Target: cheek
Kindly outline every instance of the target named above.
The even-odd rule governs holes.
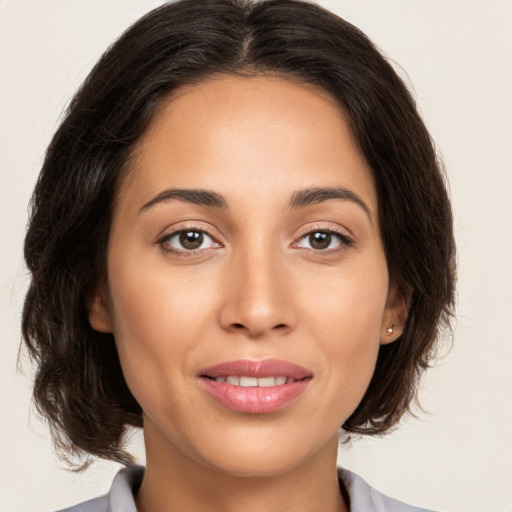
[[[150,405],[159,394],[157,390],[168,396],[167,386],[180,378],[188,364],[189,355],[200,342],[206,328],[212,317],[212,297],[208,289],[198,289],[198,284],[171,278],[163,269],[140,269],[133,273],[134,265],[118,265],[110,271],[111,294],[111,307],[114,335],[124,375],[130,389],[139,402]]]
[[[326,406],[342,413],[341,418],[344,421],[358,405],[368,386],[374,371],[379,349],[382,320],[387,298],[387,272],[381,272],[382,265],[375,267],[367,267],[360,273],[354,269],[345,272],[336,279],[316,284],[315,292],[310,294],[308,301],[310,309],[308,331],[308,335],[317,340],[321,347],[319,353],[324,361],[320,366],[324,372],[323,376],[330,391]],[[340,411],[340,401],[344,402],[343,411]]]
[[[354,344],[361,347],[368,343],[378,344],[380,339],[380,330],[387,299],[388,280],[385,262],[371,265],[352,265],[341,268],[335,273],[329,273],[324,276],[317,274],[314,279],[302,292],[301,302],[307,303],[310,312],[309,317],[315,324],[314,328],[319,332],[330,331],[337,334],[337,338],[349,345]]]
[[[177,348],[177,342],[183,338],[192,338],[197,334],[211,307],[212,296],[213,291],[208,279],[203,279],[195,273],[194,279],[187,278],[165,264],[151,260],[145,264],[143,255],[138,261],[121,262],[109,269],[109,276],[113,315],[114,331],[124,342],[136,345],[144,341],[144,350],[156,348],[160,345],[168,346],[172,343]]]

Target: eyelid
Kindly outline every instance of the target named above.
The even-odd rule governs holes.
[[[212,248],[189,250],[185,249],[181,250],[173,248],[166,244],[171,238],[183,232],[190,231],[194,231],[203,233],[210,237],[215,244],[220,247],[223,245],[218,239],[219,237],[211,227],[191,222],[185,222],[185,223],[174,226],[165,230],[163,234],[158,237],[155,244],[160,246],[165,252],[180,256],[191,257],[196,256],[212,249]]]
[[[327,222],[323,222],[319,222],[309,223],[304,226],[300,228],[298,237],[300,237],[315,231],[324,231],[336,233],[348,238],[353,238],[353,236],[349,229],[341,227],[341,226]]]
[[[301,230],[301,234],[299,234],[293,243],[293,245],[297,244],[300,240],[309,235],[316,232],[324,232],[336,235],[341,239],[341,247],[333,249],[319,249],[299,248],[304,250],[327,254],[346,249],[355,245],[354,237],[349,230],[337,226],[322,224],[316,224],[314,225],[309,225]]]

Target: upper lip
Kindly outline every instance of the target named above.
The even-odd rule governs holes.
[[[258,378],[276,376],[283,376],[290,377],[296,380],[300,380],[308,377],[312,377],[312,373],[305,368],[287,361],[277,359],[257,360],[238,360],[221,363],[204,369],[199,372],[200,376],[215,378],[223,376],[245,376]]]

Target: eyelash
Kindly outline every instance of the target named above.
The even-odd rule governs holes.
[[[193,249],[189,250],[185,249],[179,250],[174,249],[167,245],[171,239],[183,233],[190,232],[206,234],[214,243],[218,244],[220,243],[215,241],[215,236],[206,229],[202,227],[191,226],[179,229],[165,234],[156,242],[166,253],[170,253],[178,257],[195,257],[199,251],[207,251],[211,248],[203,249]],[[326,255],[342,251],[354,246],[354,240],[344,232],[332,228],[320,227],[316,227],[299,236],[298,242],[294,242],[294,245],[309,236],[315,233],[323,233],[336,236],[340,242],[340,246],[333,249],[325,249],[301,248],[306,251],[313,251],[318,253],[322,253]]]
[[[339,246],[333,249],[316,249],[302,248],[307,251],[312,250],[316,252],[326,254],[324,255],[336,253],[347,249],[354,246],[354,240],[344,232],[331,227],[326,227],[318,226],[313,229],[308,230],[307,232],[303,234],[299,237],[298,241],[300,241],[311,235],[315,233],[323,233],[333,235],[338,238],[340,243]]]
[[[215,236],[207,229],[203,227],[200,228],[196,226],[187,226],[176,230],[175,230],[165,234],[156,242],[162,249],[164,251],[178,257],[194,257],[200,251],[204,251],[209,249],[189,250],[184,249],[182,250],[178,250],[171,248],[168,244],[171,239],[183,233],[191,232],[198,233],[206,234],[213,241],[218,244],[218,242],[215,242]]]

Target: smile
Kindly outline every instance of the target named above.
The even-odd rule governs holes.
[[[281,360],[270,359],[262,361],[240,360],[224,363],[202,370],[199,375],[203,390],[214,399],[217,404],[234,411],[247,414],[267,414],[279,411],[299,398],[306,389],[313,378],[312,373],[303,367]]]
[[[214,379],[217,382],[221,382],[236,386],[247,387],[266,387],[279,386],[297,381],[291,377],[281,376],[271,377],[263,377],[259,378],[247,376],[221,376]]]

